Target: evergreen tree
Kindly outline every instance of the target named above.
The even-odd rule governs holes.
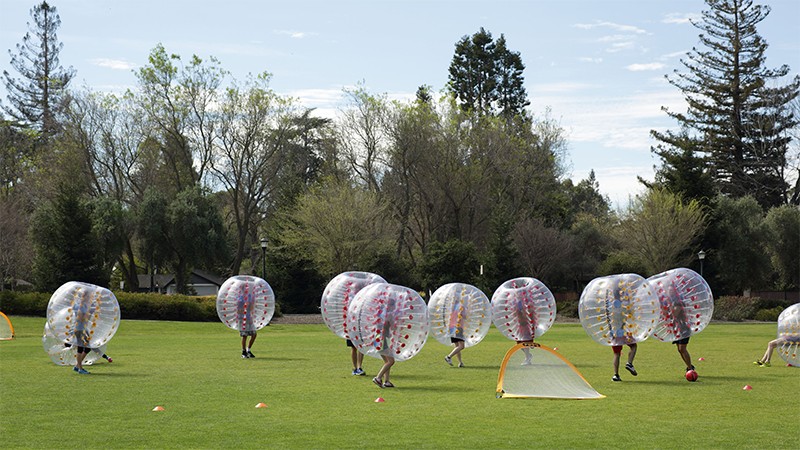
[[[464,36],[456,45],[456,49],[449,68],[449,89],[454,95],[462,110],[474,112],[479,115],[500,115],[508,119],[517,116],[524,115],[524,108],[530,104],[524,86],[523,72],[525,67],[518,52],[510,51],[507,47],[505,37],[501,34],[500,38],[495,41],[490,33],[482,28],[472,36]]]
[[[34,283],[39,290],[51,292],[67,281],[80,281],[108,287],[110,274],[103,270],[102,248],[93,229],[92,208],[76,187],[62,184],[54,200],[42,204],[35,214],[31,225],[31,229],[35,252],[33,267]]]
[[[3,106],[3,110],[22,125],[34,127],[46,137],[52,135],[57,129],[56,116],[64,101],[66,89],[74,74],[73,68],[66,69],[60,66],[59,54],[63,47],[57,37],[57,30],[62,22],[55,8],[45,1],[31,9],[31,15],[35,24],[28,23],[29,31],[23,38],[22,43],[17,45],[17,55],[9,50],[11,66],[20,74],[22,78],[15,78],[7,71],[3,71],[4,83],[8,92],[9,106]]]
[[[705,0],[710,9],[703,12],[703,21],[693,24],[704,33],[698,37],[704,48],[695,48],[681,61],[687,72],[675,72],[675,77],[667,77],[668,81],[683,92],[688,105],[687,113],[664,110],[682,126],[679,132],[651,130],[651,135],[664,144],[652,150],[664,160],[665,168],[660,172],[663,178],[682,172],[678,164],[705,162],[710,175],[720,192],[738,198],[752,193],[762,207],[766,208],[787,202],[788,185],[784,177],[787,160],[786,155],[791,138],[787,132],[799,123],[788,104],[799,95],[800,77],[796,77],[783,86],[773,87],[790,72],[787,65],[774,69],[765,68],[765,53],[767,45],[755,28],[771,12],[769,7],[754,4],[752,0]]]

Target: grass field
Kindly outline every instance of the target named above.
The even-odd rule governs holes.
[[[579,324],[556,324],[539,342],[557,348],[606,399],[587,400],[495,399],[495,387],[501,358],[512,344],[493,327],[485,340],[464,352],[465,369],[450,367],[442,360],[449,348],[431,339],[414,359],[396,364],[391,372],[396,389],[379,389],[367,378],[350,375],[349,349],[323,325],[272,325],[262,330],[254,347],[255,359],[241,360],[238,334],[219,323],[124,321],[107,349],[115,362],[101,361],[90,367],[91,375],[82,376],[52,363],[40,345],[44,318],[11,317],[18,338],[0,344],[0,448],[574,448],[798,448],[800,444],[800,368],[787,368],[776,354],[771,369],[751,365],[777,331],[774,324],[711,324],[688,345],[701,379],[691,384],[683,378],[684,367],[674,346],[651,339],[641,344],[636,362],[639,375],[636,379],[623,370],[621,383],[611,382],[611,350],[592,341]],[[364,369],[373,376],[381,363],[368,357]],[[166,408],[162,413],[151,411],[157,404]],[[269,407],[254,408],[261,401]],[[385,403],[373,402],[383,396]]]

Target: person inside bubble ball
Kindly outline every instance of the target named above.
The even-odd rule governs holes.
[[[445,362],[451,366],[453,365],[452,360],[454,356],[458,358],[458,367],[464,367],[461,353],[465,347],[465,342],[462,323],[464,316],[464,309],[463,305],[460,301],[457,307],[455,307],[451,313],[449,321],[449,333],[451,337],[451,342],[455,347],[449,354],[444,357]]]
[[[88,350],[98,353],[102,353],[101,355],[102,358],[106,359],[109,363],[113,362],[113,359],[105,353],[103,353],[98,349],[96,348],[91,348]],[[72,344],[68,343],[65,343],[64,346],[68,348],[72,347]]]
[[[251,350],[257,337],[257,330],[255,327],[253,318],[255,305],[255,302],[252,294],[248,292],[244,292],[238,299],[237,304],[238,316],[241,320],[240,329],[242,352],[242,359],[255,358]],[[248,346],[247,341],[248,336],[251,338]]]
[[[392,322],[387,318],[395,316],[396,303],[395,298],[388,298],[386,307],[381,315],[384,317],[380,341],[376,340],[375,344],[378,351],[382,350],[388,346],[391,339],[391,332]],[[395,362],[395,358],[381,353],[381,357],[384,363],[380,370],[372,380],[374,384],[381,388],[392,388],[396,387],[390,382],[390,371]]]
[[[351,350],[351,357],[353,368],[352,375],[357,376],[365,376],[366,374],[362,367],[363,360],[364,356],[361,352],[359,352],[353,343],[350,339],[346,339],[346,344]]]
[[[674,318],[673,319],[674,323],[676,323],[680,330],[681,335],[686,335],[687,337],[673,341],[672,344],[676,345],[676,348],[686,366],[686,371],[695,370],[695,366],[692,364],[692,360],[687,348],[690,338],[690,334],[691,330],[689,324],[688,319],[684,310],[683,305],[676,305],[673,311]]]
[[[76,309],[75,327],[76,353],[76,364],[73,369],[76,372],[80,374],[89,374],[91,373],[83,368],[83,361],[90,351],[89,342],[89,334],[85,327],[90,318],[90,314],[85,305],[81,305]]]
[[[777,339],[771,340],[768,344],[765,352],[763,356],[759,359],[753,362],[753,364],[762,367],[771,367],[770,359],[773,352],[777,347],[789,341],[786,337],[778,337]]]
[[[621,381],[619,374],[619,366],[623,345],[613,345],[612,348],[614,355],[613,359],[614,375],[611,381]],[[629,350],[628,357],[625,367],[633,376],[637,376],[638,374],[634,367],[633,363],[638,347],[637,343],[628,343]]]

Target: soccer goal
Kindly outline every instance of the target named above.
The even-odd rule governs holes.
[[[501,365],[497,386],[496,398],[527,398],[594,399],[606,397],[594,390],[578,371],[576,367],[561,355],[552,349],[537,343],[520,343],[511,348],[506,354]]]
[[[12,324],[10,320],[4,313],[0,312],[0,340],[12,340],[15,336],[14,329]]]

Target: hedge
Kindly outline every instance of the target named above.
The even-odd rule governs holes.
[[[210,296],[202,296],[167,295],[152,293],[132,293],[119,291],[115,293],[120,305],[120,311],[122,319],[161,320],[207,322],[220,321],[216,309],[216,297]],[[14,315],[46,317],[47,306],[51,297],[51,293],[2,291],[0,295],[0,310],[8,315]],[[281,317],[280,306],[276,304],[275,317]]]

